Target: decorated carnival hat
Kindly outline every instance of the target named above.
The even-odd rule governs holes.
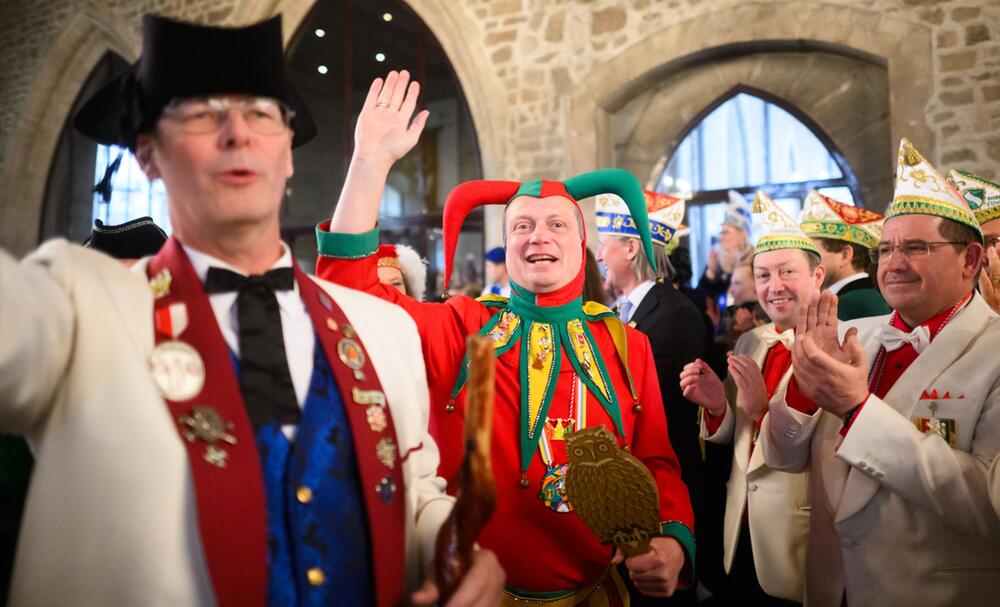
[[[572,202],[580,213],[578,200],[608,193],[614,193],[622,199],[630,212],[651,265],[655,271],[656,266],[649,231],[649,225],[642,188],[635,176],[623,169],[608,168],[577,175],[563,182],[542,180],[523,182],[478,180],[462,183],[453,189],[446,200],[443,213],[444,267],[445,289],[450,281],[458,237],[464,220],[473,209],[487,205],[507,205],[515,199],[524,196],[537,199],[553,196],[560,196]],[[561,305],[579,297],[583,287],[585,254],[583,255],[578,275],[570,283],[553,293],[536,295],[536,305]],[[585,253],[586,239],[584,235],[582,246]],[[516,292],[519,287],[512,282],[512,287]]]
[[[376,257],[377,267],[390,267],[399,270],[405,283],[407,294],[419,301],[423,300],[426,289],[426,280],[427,272],[426,261],[411,247],[401,244],[380,244],[377,250]]]
[[[953,169],[950,174],[950,179],[959,191],[972,210],[976,219],[981,226],[989,222],[1000,218],[1000,185],[968,172]]]
[[[807,196],[804,202],[804,207],[799,219],[799,225],[806,234],[815,238],[824,238],[849,242],[868,248],[875,248],[880,240],[884,218],[881,214],[866,209],[842,203],[813,190]]]
[[[74,119],[74,127],[85,135],[103,144],[134,147],[136,134],[151,131],[170,100],[224,94],[239,94],[276,99],[294,110],[291,126],[294,133],[293,146],[303,145],[315,135],[316,127],[304,102],[291,85],[286,75],[280,15],[253,25],[237,28],[213,27],[178,21],[147,13],[143,18],[142,54],[133,66],[90,98]]]
[[[680,245],[682,237],[686,236],[690,233],[690,229],[687,225],[681,224],[678,227],[673,237],[665,246],[665,251],[669,257]]]
[[[726,207],[726,216],[722,223],[736,228],[745,230],[749,236],[751,232],[751,218],[752,210],[751,206],[742,195],[734,190],[728,190],[729,201]]]
[[[665,247],[672,242],[677,231],[681,227],[685,210],[685,199],[646,190],[644,196],[649,223],[650,236],[653,243]],[[614,194],[601,194],[596,197],[596,216],[595,220],[598,232],[604,234],[612,234],[625,237],[641,238],[628,208],[620,197]]]
[[[799,249],[819,255],[817,247],[809,237],[789,215],[763,191],[758,191],[755,197],[753,205],[753,213],[760,215],[762,232],[755,246],[754,255],[776,250],[789,249]]]
[[[886,220],[901,215],[927,215],[945,218],[974,228],[982,242],[981,228],[967,202],[953,185],[949,182],[928,162],[920,154],[907,139],[903,138],[900,143],[894,196],[886,215]]]

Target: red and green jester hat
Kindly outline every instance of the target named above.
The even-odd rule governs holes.
[[[582,302],[583,263],[570,283],[549,293],[534,293],[511,280],[511,299],[490,295],[475,299],[458,294],[441,303],[418,302],[378,282],[374,254],[378,241],[377,228],[362,234],[338,234],[321,224],[317,230],[319,253],[316,272],[323,279],[370,293],[399,305],[413,318],[421,338],[430,395],[430,428],[442,455],[438,474],[453,481],[457,478],[464,451],[463,431],[466,339],[469,334],[487,335],[496,343],[496,399],[492,440],[493,466],[497,484],[497,509],[478,539],[481,545],[497,553],[511,588],[530,591],[553,591],[585,587],[599,580],[608,569],[611,553],[574,513],[565,492],[565,433],[585,426],[606,425],[652,473],[660,495],[661,532],[682,544],[690,564],[694,560],[693,515],[677,459],[669,443],[665,416],[648,339],[598,302]],[[446,287],[463,221],[473,209],[486,205],[505,205],[523,195],[534,199],[518,204],[533,204],[550,195],[570,199],[579,213],[578,200],[604,193],[615,193],[628,204],[651,264],[655,265],[643,192],[636,178],[622,169],[603,169],[560,181],[471,181],[456,186],[445,202],[443,223]]]

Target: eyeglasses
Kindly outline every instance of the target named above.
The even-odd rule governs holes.
[[[164,116],[176,122],[183,132],[191,134],[203,134],[214,133],[221,129],[229,117],[231,109],[236,108],[249,128],[254,132],[261,135],[275,135],[283,133],[290,125],[295,112],[275,99],[262,98],[206,97],[171,101],[164,109]]]
[[[986,248],[993,247],[1000,245],[1000,235],[992,235],[990,236],[985,236],[984,239]]]
[[[868,251],[870,257],[873,263],[877,264],[884,260],[890,259],[896,250],[905,258],[909,259],[926,256],[936,247],[947,245],[966,245],[970,243],[966,242],[952,241],[939,241],[935,242],[917,241],[911,241],[898,245],[886,244],[882,244]]]

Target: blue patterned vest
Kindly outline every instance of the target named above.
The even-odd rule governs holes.
[[[277,424],[262,425],[256,432],[266,498],[268,526],[268,605],[275,607],[297,605],[360,606],[373,604],[373,592],[368,528],[356,465],[352,435],[339,390],[318,338],[314,355],[314,366],[307,398],[294,441],[289,441]]]

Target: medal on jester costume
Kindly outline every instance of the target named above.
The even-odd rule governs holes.
[[[569,362],[581,384],[579,392],[589,391],[609,416],[618,434],[626,439],[619,402],[608,373],[608,364],[621,364],[631,393],[633,410],[637,411],[637,392],[626,362],[628,358],[626,328],[610,309],[593,302],[584,303],[581,298],[584,275],[582,263],[577,276],[566,285],[550,293],[532,293],[511,280],[511,297],[485,296],[478,301],[497,311],[478,333],[492,339],[497,357],[518,347],[521,391],[520,422],[521,488],[531,487],[527,472],[536,450],[545,450],[544,446],[581,427],[579,422],[560,419],[549,420],[548,415],[563,359]],[[479,181],[460,184],[449,195],[444,208],[445,288],[450,278],[458,236],[463,220],[473,208],[488,204],[505,205],[520,197],[539,199],[555,196],[566,198],[579,209],[577,200],[607,193],[614,193],[632,213],[632,224],[644,247],[651,266],[656,267],[642,187],[632,174],[620,169],[606,169],[577,176],[564,182],[540,181],[525,182]],[[548,506],[567,512],[569,507],[559,495],[565,473],[564,466],[548,459],[542,494],[549,494]],[[600,320],[611,334],[615,347],[614,353],[599,351],[589,325]],[[465,384],[468,364],[466,359],[460,366],[459,375],[445,411],[455,412],[455,401]],[[580,245],[586,249],[585,237]],[[619,361],[610,362],[616,355]]]

